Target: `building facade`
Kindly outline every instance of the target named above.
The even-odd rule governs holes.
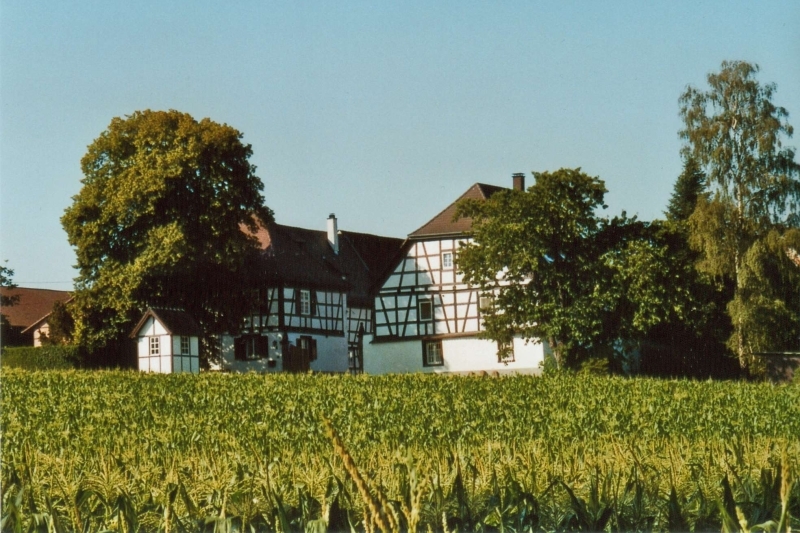
[[[481,310],[489,304],[490,295],[481,294],[480,290],[465,283],[457,268],[458,247],[467,240],[472,221],[467,218],[454,218],[458,202],[464,199],[485,200],[504,188],[478,183],[423,226],[409,235],[401,251],[375,292],[374,305],[374,329],[364,337],[364,372],[371,374],[414,372],[492,372],[539,373],[544,360],[546,346],[539,342],[527,342],[522,338],[515,338],[510,346],[499,346],[496,342],[479,338],[482,327]],[[514,187],[524,190],[524,178],[518,174],[514,176]]]

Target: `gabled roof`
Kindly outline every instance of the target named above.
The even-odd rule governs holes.
[[[177,309],[157,308],[148,308],[129,336],[134,339],[140,330],[148,319],[152,317],[160,322],[170,335],[202,336],[202,330],[199,325],[191,315],[185,311]]]
[[[51,313],[55,301],[65,302],[71,297],[71,293],[67,291],[18,287],[11,289],[4,287],[0,287],[0,295],[11,297],[18,296],[17,302],[13,306],[1,307],[0,312],[5,315],[11,327],[21,327],[26,329]]]
[[[465,199],[469,199],[486,200],[496,193],[507,189],[503,187],[479,183],[476,183],[471,187],[455,201],[417,230],[409,234],[409,239],[424,239],[424,238],[462,235],[466,233],[471,229],[473,219],[465,217],[453,220],[458,202]]]
[[[339,254],[334,253],[327,239],[327,232],[273,224],[261,225],[255,235],[263,250],[263,273],[266,281],[281,285],[322,289],[330,289],[347,292],[350,305],[361,306],[370,306],[370,288],[387,267],[403,243],[402,239],[339,230]]]

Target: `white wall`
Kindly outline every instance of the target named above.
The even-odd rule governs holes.
[[[289,344],[296,345],[299,336],[309,336],[317,341],[317,360],[310,363],[310,370],[321,372],[348,372],[348,349],[347,338],[343,336],[337,336],[311,335],[299,333],[288,333]],[[234,337],[229,335],[223,335],[221,341],[221,349],[223,360],[222,367],[214,369],[238,372],[278,372],[283,370],[282,360],[281,343],[276,332],[270,332],[269,337],[269,357],[275,360],[276,364],[274,368],[270,368],[268,364],[268,358],[243,361],[235,360]],[[273,343],[277,344],[277,349],[272,349]]]
[[[395,342],[384,342],[372,343],[373,336],[368,334],[365,338],[364,353],[364,372],[368,374],[404,373],[414,372],[435,373],[462,372],[485,372],[539,374],[544,357],[545,347],[540,343],[527,343],[521,338],[514,339],[514,361],[506,364],[497,361],[497,342],[469,337],[442,339],[442,348],[444,365],[427,367],[423,365],[422,343],[419,339]]]

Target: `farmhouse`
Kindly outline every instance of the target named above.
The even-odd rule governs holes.
[[[72,296],[66,291],[19,287],[15,288],[0,287],[0,291],[4,297],[16,298],[15,305],[3,307],[1,312],[8,324],[3,330],[3,338],[0,340],[4,346],[41,346],[41,335],[49,333],[49,325],[47,321],[55,302],[66,302]]]
[[[260,306],[246,318],[240,336],[223,335],[221,339],[223,359],[221,369],[236,371],[289,371],[360,372],[362,368],[363,340],[365,334],[372,330],[373,306],[370,289],[380,278],[402,245],[401,239],[338,230],[338,219],[332,213],[327,220],[325,232],[275,224],[261,225],[255,235],[262,248],[263,275],[258,284]]]
[[[490,295],[482,295],[479,290],[464,283],[457,270],[457,254],[460,244],[467,240],[472,221],[468,218],[454,219],[457,203],[463,199],[485,200],[504,188],[486,184],[476,183],[454,202],[420,228],[411,233],[375,292],[374,307],[374,328],[364,337],[364,372],[371,374],[406,372],[474,372],[478,371],[532,373],[539,372],[545,356],[545,346],[541,343],[529,343],[519,337],[499,355],[501,347],[495,342],[477,338],[482,328],[481,309],[488,305]],[[514,189],[524,190],[524,174],[515,174],[513,178]]]

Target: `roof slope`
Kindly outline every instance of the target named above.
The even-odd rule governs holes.
[[[12,297],[19,296],[16,304],[11,306],[3,307],[0,311],[5,316],[12,327],[21,327],[26,328],[48,315],[52,310],[53,304],[58,301],[65,302],[70,298],[71,293],[67,291],[18,287],[11,289],[4,287],[0,287],[0,293],[4,296]]]
[[[149,308],[145,313],[131,333],[129,337],[134,338],[148,318],[152,317],[160,322],[170,335],[177,335],[198,336],[202,336],[202,329],[192,316],[187,312],[179,309],[159,308]]]
[[[467,199],[486,200],[496,193],[503,190],[507,190],[507,188],[488,184],[476,183],[471,187],[455,201],[417,230],[409,234],[409,239],[417,239],[431,237],[437,237],[449,235],[460,235],[470,231],[472,224],[472,219],[465,217],[454,220],[457,204],[462,200]]]
[[[339,253],[335,254],[327,239],[327,232],[273,224],[261,225],[255,235],[263,250],[263,272],[266,280],[273,283],[299,287],[318,288],[328,288],[347,292],[350,305],[368,306],[370,302],[370,288],[387,267],[403,243],[402,239],[345,231],[339,231]]]

